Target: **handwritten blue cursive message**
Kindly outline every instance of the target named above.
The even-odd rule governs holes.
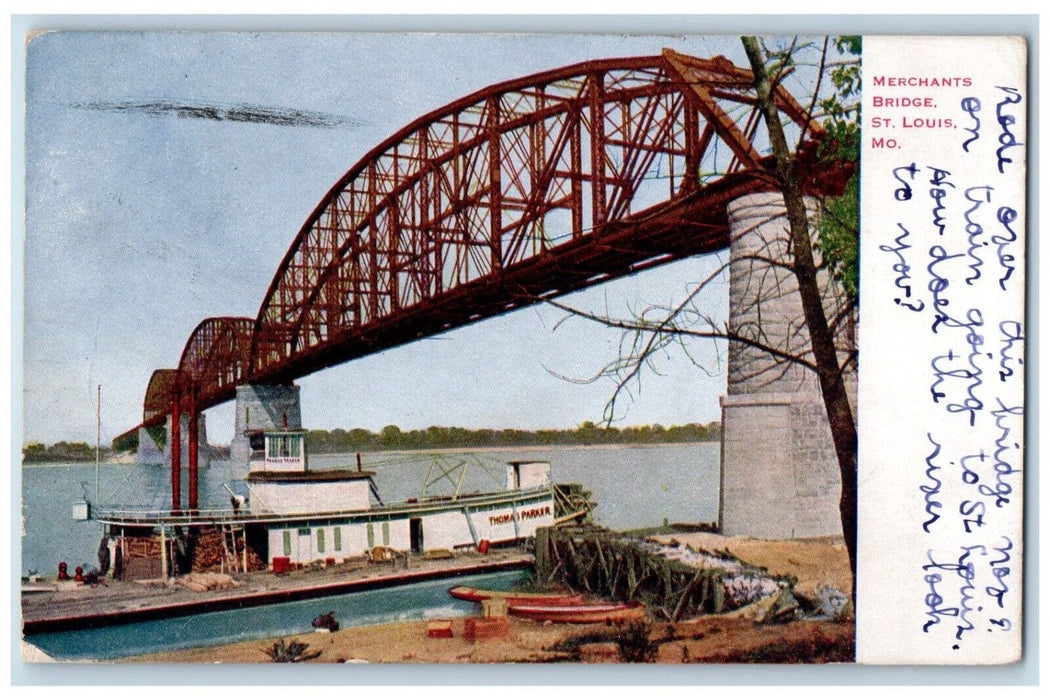
[[[1023,281],[1019,268],[1024,256],[1022,204],[1007,178],[1023,161],[1024,98],[1018,87],[973,85],[971,94],[956,98],[959,157],[927,162],[908,156],[889,167],[885,196],[897,225],[883,228],[874,261],[884,271],[886,298],[903,323],[917,324],[926,336],[916,347],[926,371],[924,400],[934,421],[918,427],[925,436],[923,460],[910,467],[922,511],[917,534],[925,543],[925,558],[918,564],[923,618],[917,622],[923,634],[958,651],[978,637],[1005,633],[1018,625],[1020,587],[1018,545],[1008,524],[1016,522],[1023,482],[1024,370],[1025,327],[1019,303]]]

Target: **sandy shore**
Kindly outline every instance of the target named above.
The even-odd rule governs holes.
[[[376,663],[458,663],[582,661],[618,661],[615,645],[590,644],[583,655],[551,649],[584,635],[599,637],[617,632],[605,626],[547,624],[511,618],[509,635],[505,640],[471,643],[464,638],[464,619],[454,619],[452,639],[428,639],[426,621],[402,622],[286,637],[285,643],[297,640],[309,646],[308,653],[321,652],[311,663],[371,662]],[[747,661],[846,661],[852,654],[853,622],[804,620],[779,625],[757,624],[750,610],[675,623],[651,621],[648,636],[656,650],[655,661],[662,663]],[[839,537],[791,541],[770,541],[747,538],[728,538],[706,532],[657,537],[663,542],[672,540],[710,551],[728,551],[745,561],[767,568],[772,573],[797,577],[799,594],[811,595],[823,585],[849,592],[851,579],[846,549]],[[276,640],[266,639],[215,647],[150,655],[126,661],[160,663],[270,663],[267,650]]]

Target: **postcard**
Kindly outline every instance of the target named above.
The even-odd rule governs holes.
[[[484,663],[1002,665],[1022,660],[1024,538],[1027,41],[1018,36],[826,36],[52,31],[26,37],[24,298],[21,497],[22,657],[26,663],[479,664]]]

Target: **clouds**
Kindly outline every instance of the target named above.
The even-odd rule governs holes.
[[[94,111],[139,114],[157,117],[175,116],[179,118],[232,122],[238,122],[296,127],[335,128],[360,126],[362,122],[348,116],[282,107],[270,107],[248,104],[236,104],[226,105],[195,101],[159,100],[143,101],[98,101],[73,103],[71,107]]]

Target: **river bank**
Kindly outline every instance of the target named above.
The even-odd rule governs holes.
[[[609,626],[549,624],[511,618],[509,635],[501,641],[469,642],[464,638],[464,619],[452,619],[452,639],[429,639],[426,621],[398,622],[339,630],[333,633],[313,633],[142,656],[125,661],[159,663],[270,663],[267,651],[278,641],[306,643],[309,653],[320,653],[311,663],[465,663],[591,661],[619,661],[624,631]],[[854,631],[852,620],[799,620],[781,624],[763,624],[757,605],[732,612],[675,623],[651,621],[645,629],[645,644],[654,651],[652,660],[661,663],[794,662],[835,662],[852,660]],[[709,533],[693,533],[655,538],[666,542],[671,540],[712,551],[728,551],[747,562],[768,568],[771,572],[797,578],[796,590],[803,595],[812,595],[825,586],[849,592],[851,581],[848,559],[841,538],[777,541],[725,537]]]
[[[307,653],[320,653],[308,663],[461,663],[621,662],[616,628],[591,625],[548,624],[511,618],[508,639],[471,642],[464,638],[464,619],[452,620],[452,639],[428,639],[426,621],[390,623],[327,633],[314,633],[281,638],[286,644],[295,641],[308,645]],[[651,662],[668,664],[687,663],[817,663],[853,661],[853,621],[805,620],[777,625],[760,625],[738,613],[671,624],[656,623],[649,626],[649,641],[655,652]],[[271,663],[268,651],[278,639],[268,639],[216,647],[150,655],[122,660],[133,663]],[[609,641],[583,641],[605,638]]]

